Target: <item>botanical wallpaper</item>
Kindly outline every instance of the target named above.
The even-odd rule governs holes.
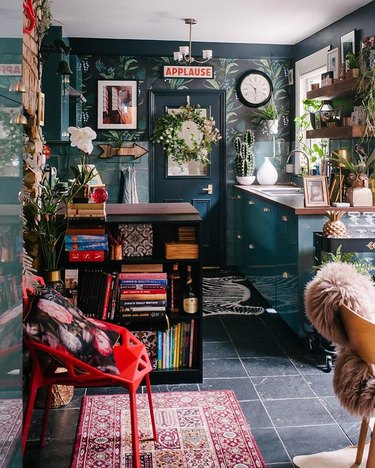
[[[97,122],[97,80],[138,80],[138,129],[124,132],[124,140],[148,142],[148,89],[167,90],[191,90],[195,89],[226,90],[226,175],[227,191],[226,210],[228,214],[227,228],[229,258],[231,249],[232,203],[232,190],[235,179],[233,168],[235,154],[233,139],[234,135],[243,134],[249,127],[255,131],[255,141],[256,167],[260,166],[265,156],[272,156],[274,150],[276,157],[271,160],[278,169],[280,176],[289,147],[289,96],[288,73],[289,61],[285,59],[214,59],[209,62],[214,68],[214,79],[161,79],[163,65],[172,64],[172,59],[168,57],[91,56],[80,56],[80,63],[82,78],[82,91],[87,101],[82,106],[81,114],[77,116],[77,125],[88,125],[96,130]],[[235,89],[237,81],[242,74],[250,69],[258,69],[270,76],[274,89],[273,95],[278,109],[285,108],[285,115],[279,119],[279,130],[274,146],[263,126],[257,127],[251,123],[251,116],[254,110],[245,106],[238,100]],[[114,160],[99,160],[97,165],[99,170],[103,169],[110,196],[111,202],[117,202],[118,175],[115,171]],[[143,168],[139,167],[137,178],[143,178],[142,188],[138,186],[140,199],[147,200],[148,196],[146,158],[143,157]],[[99,130],[97,141],[108,140],[108,132]],[[112,168],[112,177],[109,176],[108,168]]]

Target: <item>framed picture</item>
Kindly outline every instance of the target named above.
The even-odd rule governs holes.
[[[37,95],[38,102],[37,105],[37,125],[40,126],[44,126],[45,114],[45,94],[41,92],[38,92]]]
[[[333,76],[334,80],[338,80],[339,78],[339,71],[340,65],[339,54],[339,50],[340,49],[336,48],[327,52],[327,72],[333,72]]]
[[[341,61],[344,65],[346,63],[345,58],[348,52],[352,52],[355,53],[355,30],[354,30],[350,32],[341,37]]]
[[[333,84],[334,75],[333,71],[328,71],[326,72],[321,74],[321,85],[322,87],[331,85],[332,84]]]
[[[329,201],[327,180],[325,176],[304,176],[303,180],[304,184],[305,206],[308,207],[314,207],[329,206]]]
[[[137,81],[133,80],[121,81],[104,81],[98,80],[98,103],[97,107],[98,115],[97,129],[116,129],[120,130],[133,129],[137,129]]]

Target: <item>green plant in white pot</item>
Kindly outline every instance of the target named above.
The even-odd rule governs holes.
[[[254,170],[255,172],[254,144],[254,134],[251,130],[247,130],[243,137],[236,137],[234,141],[235,148],[237,153],[235,160],[235,169],[237,182],[243,185],[251,185],[255,181]]]
[[[285,110],[283,108],[278,110],[273,100],[268,106],[257,108],[251,116],[251,120],[254,124],[259,125],[264,124],[267,130],[270,135],[276,135],[278,131],[278,120],[281,116],[285,114]]]

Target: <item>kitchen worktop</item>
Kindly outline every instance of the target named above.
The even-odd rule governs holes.
[[[362,212],[366,211],[371,212],[375,212],[375,206],[357,207],[335,207],[331,206],[317,207],[304,207],[304,199],[303,192],[298,193],[284,193],[280,194],[276,193],[272,194],[266,193],[267,189],[274,190],[278,188],[283,189],[287,189],[288,188],[297,190],[299,189],[293,186],[279,185],[265,186],[267,185],[254,185],[248,186],[240,185],[236,185],[236,187],[244,191],[252,194],[278,205],[282,205],[292,210],[297,215],[322,215],[326,214],[326,211],[332,209],[343,211],[357,211]]]

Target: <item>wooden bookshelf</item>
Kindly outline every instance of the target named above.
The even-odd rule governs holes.
[[[309,139],[325,138],[334,139],[341,139],[360,138],[364,136],[366,128],[365,126],[360,126],[356,126],[338,127],[326,127],[318,129],[310,130],[306,131],[306,137]]]
[[[356,92],[358,84],[358,79],[348,79],[346,80],[336,81],[331,85],[323,87],[313,90],[307,92],[307,99],[317,99],[326,100],[338,98],[352,94]]]

